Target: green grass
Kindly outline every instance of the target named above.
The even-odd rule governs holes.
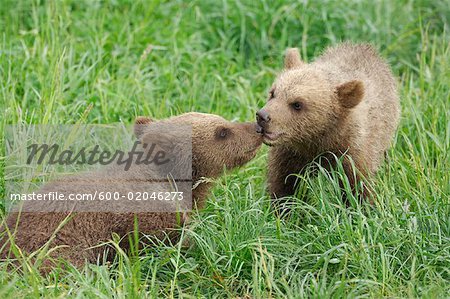
[[[112,266],[87,265],[85,270],[55,270],[49,277],[42,277],[33,269],[7,270],[7,263],[0,263],[0,297],[120,297],[284,297],[450,297],[450,36],[449,27],[450,7],[447,1],[307,1],[283,3],[276,1],[194,1],[190,3],[179,1],[22,1],[3,0],[0,4],[0,126],[2,133],[6,125],[19,123],[52,124],[131,122],[138,115],[148,115],[160,118],[189,111],[217,113],[231,120],[253,120],[255,111],[263,105],[269,87],[281,65],[283,49],[298,45],[305,60],[312,60],[324,47],[346,40],[372,42],[390,63],[400,82],[402,120],[388,159],[377,177],[375,205],[353,203],[347,208],[341,202],[336,185],[338,173],[321,172],[317,178],[304,178],[303,190],[310,200],[295,199],[290,217],[280,220],[271,211],[265,187],[266,148],[246,167],[225,176],[219,181],[204,210],[196,213],[190,227],[183,230],[183,236],[189,240],[189,246],[156,244],[138,257],[121,254]],[[0,159],[0,195],[4,197],[4,158]]]

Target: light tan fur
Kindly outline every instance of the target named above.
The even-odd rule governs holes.
[[[389,67],[372,46],[367,44],[358,44],[344,43],[328,49],[311,64],[302,63],[298,51],[288,49],[285,60],[285,69],[278,76],[272,86],[267,104],[258,113],[258,121],[264,134],[264,142],[272,147],[269,153],[268,185],[271,196],[275,198],[293,195],[295,191],[295,178],[289,175],[303,172],[306,165],[319,155],[329,152],[339,156],[345,153],[352,158],[359,172],[364,175],[371,175],[378,169],[398,125],[400,114],[400,107],[396,83]],[[353,179],[353,171],[349,159],[344,159],[344,167],[353,188],[359,179]]]

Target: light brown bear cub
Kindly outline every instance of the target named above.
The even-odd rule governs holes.
[[[59,225],[65,220],[69,212],[33,212],[11,213],[6,220],[6,225],[14,235],[15,244],[25,253],[29,254],[41,248],[50,240],[49,245],[53,250],[49,259],[45,260],[41,271],[46,272],[54,265],[53,258],[63,258],[78,267],[83,266],[86,261],[95,263],[99,259],[110,259],[111,256],[104,256],[105,246],[97,246],[111,239],[113,233],[123,237],[134,230],[135,216],[138,221],[139,232],[157,237],[162,237],[173,229],[182,225],[187,219],[174,212],[73,212],[65,225],[54,235]],[[262,137],[255,132],[256,123],[232,123],[216,115],[197,113],[188,113],[165,120],[154,122],[147,118],[137,118],[134,132],[143,141],[148,135],[150,129],[162,123],[173,125],[189,125],[192,129],[192,154],[188,153],[192,160],[192,186],[186,186],[192,190],[193,207],[202,208],[211,187],[211,180],[204,180],[203,178],[213,179],[219,177],[225,168],[232,169],[243,165],[253,158],[262,143]],[[107,182],[125,193],[127,188],[122,188],[127,177],[135,176],[144,182],[155,177],[147,175],[149,166],[142,165],[128,171],[117,169],[109,169],[91,172],[66,178],[43,186],[40,192],[55,191],[62,193],[92,192],[104,189]],[[5,245],[0,257],[16,257],[9,250],[9,237],[4,234],[0,246]],[[90,185],[80,191],[80,186],[73,183],[81,180],[89,181]],[[122,248],[127,249],[127,238],[123,238]]]
[[[274,199],[295,194],[296,177],[290,175],[304,172],[305,166],[320,155],[332,153],[340,157],[345,153],[352,158],[359,174],[355,177],[350,159],[343,159],[343,165],[353,191],[358,181],[358,175],[372,175],[380,165],[393,137],[399,121],[400,109],[396,83],[389,67],[380,57],[374,48],[367,44],[356,44],[344,43],[328,49],[313,62],[309,64],[302,62],[298,50],[294,48],[287,50],[285,58],[285,69],[277,77],[269,93],[269,99],[264,108],[257,112],[258,130],[263,133],[265,144],[271,146],[269,153],[268,180],[269,192]]]

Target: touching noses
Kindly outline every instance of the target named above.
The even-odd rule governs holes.
[[[259,125],[258,132],[259,133],[263,133],[263,131],[270,120],[270,117],[267,111],[263,109],[261,109],[256,113],[256,117],[258,125]]]

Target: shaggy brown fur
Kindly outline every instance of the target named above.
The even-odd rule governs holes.
[[[100,212],[73,212],[68,219],[69,213],[63,212],[23,212],[19,217],[19,213],[11,213],[6,221],[9,230],[15,234],[15,244],[24,252],[29,254],[43,247],[53,235],[54,239],[49,243],[50,249],[59,246],[64,246],[53,251],[50,259],[46,259],[40,271],[47,272],[54,264],[52,258],[61,257],[78,267],[83,266],[86,261],[95,263],[97,259],[102,258],[110,259],[112,255],[104,256],[105,246],[92,247],[112,239],[111,235],[116,232],[121,238],[134,230],[135,217],[138,222],[139,232],[159,238],[163,237],[167,233],[183,224],[187,219],[185,213],[180,221],[179,214],[172,212],[130,213]],[[215,115],[196,113],[188,113],[158,122],[153,122],[147,118],[137,118],[135,128],[135,134],[140,138],[145,139],[147,130],[159,123],[163,122],[171,124],[186,124],[192,126],[192,178],[194,183],[193,196],[193,206],[200,208],[204,206],[205,200],[211,185],[210,181],[203,182],[203,178],[217,178],[222,174],[224,167],[230,169],[241,166],[253,158],[262,143],[262,137],[255,132],[255,123],[233,123]],[[62,180],[47,184],[40,191],[57,191],[63,193],[86,193],[104,189],[105,181],[118,186],[114,189],[119,191],[126,177],[145,179],[146,169],[138,168],[127,172],[120,170],[92,172],[76,176],[63,178]],[[74,181],[80,182],[80,178],[91,183],[81,191],[80,184],[73,184]],[[9,251],[8,243],[2,253],[2,258],[9,256],[15,257]],[[65,219],[69,220],[54,236],[57,228]],[[126,250],[128,246],[126,237],[121,244]],[[2,243],[9,242],[8,236],[4,236]],[[149,128],[142,128],[141,124],[146,124]]]
[[[327,152],[340,156],[345,153],[352,158],[359,173],[365,175],[373,174],[379,166],[390,143],[398,124],[400,113],[399,99],[396,84],[389,67],[380,57],[374,48],[367,44],[356,44],[344,43],[328,49],[310,65],[302,62],[297,49],[288,49],[285,58],[285,69],[276,79],[269,93],[269,99],[265,107],[257,113],[257,119],[260,126],[259,131],[264,133],[264,143],[272,147],[269,153],[268,185],[271,196],[275,198],[293,195],[295,191],[295,177],[288,175],[301,173],[305,170],[305,166],[318,156]],[[352,166],[348,159],[344,159],[344,167],[353,189],[358,180],[354,178]]]

